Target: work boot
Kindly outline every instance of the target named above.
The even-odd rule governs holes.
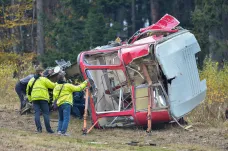
[[[62,134],[61,131],[58,131],[57,134],[60,135]]]
[[[28,104],[27,102],[21,110],[20,113],[22,116],[23,114],[28,112],[32,107],[32,104],[28,102]]]
[[[42,131],[43,130],[39,129],[35,132],[38,133],[42,133]]]
[[[28,102],[28,104],[27,102],[25,106],[28,108],[31,108],[32,107],[32,103]]]
[[[47,133],[52,134],[55,132],[53,130],[49,130],[48,132],[47,130]]]

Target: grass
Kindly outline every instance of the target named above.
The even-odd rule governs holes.
[[[136,128],[137,129],[104,129],[102,130],[94,129],[86,136],[82,135],[82,127],[83,125],[82,120],[71,118],[68,131],[72,135],[68,137],[59,136],[55,134],[51,135],[44,132],[41,134],[34,134],[35,126],[33,118],[31,114],[20,116],[18,112],[19,106],[19,100],[14,90],[15,85],[17,80],[7,76],[7,82],[5,81],[3,82],[4,84],[0,90],[0,146],[1,150],[28,150],[32,151],[39,150],[80,150],[93,151],[108,150],[110,151],[115,150],[124,151],[128,150],[161,151],[171,151],[171,148],[164,148],[161,146],[149,146],[145,140],[146,134],[144,130]],[[58,116],[56,112],[51,114],[51,125],[54,130],[57,126],[57,118]],[[125,144],[132,141],[138,141],[140,142],[138,146],[132,146]],[[41,117],[41,121],[43,121],[43,117]],[[42,123],[44,129],[44,124]],[[88,123],[89,126],[92,125]]]
[[[99,151],[103,150],[107,151],[113,151],[117,150],[122,151],[130,150],[141,151],[173,151],[172,147],[168,148],[169,147],[163,148],[163,146],[149,146],[144,138],[152,139],[146,133],[143,129],[139,128],[129,129],[104,129],[102,130],[94,129],[86,136],[82,135],[82,131],[83,121],[71,117],[71,122],[70,120],[68,131],[71,135],[67,137],[62,136],[58,136],[57,134],[52,135],[45,132],[38,134],[35,133],[35,126],[34,122],[33,115],[31,114],[20,116],[18,111],[19,105],[19,101],[16,94],[13,89],[10,89],[10,93],[1,98],[0,99],[0,146],[1,150],[28,150],[33,151],[38,150],[42,151],[57,150],[66,150]],[[57,128],[57,112],[51,112],[51,125],[54,130]],[[136,146],[132,146],[125,144],[132,141],[138,141],[140,145]],[[41,117],[42,125],[44,130],[43,116]],[[15,84],[15,81],[8,81],[13,85]],[[88,123],[89,127],[92,124]]]
[[[160,130],[152,131],[152,135],[148,136],[146,132],[141,128],[122,129],[118,128],[97,130],[99,129],[94,129],[86,136],[82,135],[82,127],[83,125],[82,120],[71,118],[68,131],[72,135],[68,137],[48,134],[44,132],[40,134],[34,134],[35,126],[33,116],[31,114],[20,116],[18,112],[19,106],[19,100],[14,90],[17,80],[12,78],[13,69],[7,67],[0,71],[0,145],[1,151],[10,150],[26,150],[33,151],[37,150],[42,151],[57,150],[66,150],[99,151],[103,150],[108,151],[112,151],[116,150],[121,151],[131,150],[140,151],[170,151],[174,150],[181,151],[192,151],[199,150],[203,151],[228,149],[228,124],[219,118],[216,120],[209,116],[207,108],[205,110],[206,102],[194,110],[187,118],[193,126],[193,132],[185,131],[179,127],[167,127]],[[55,112],[51,114],[51,125],[54,130],[57,126],[57,120],[58,114]],[[126,144],[133,141],[139,142],[136,147]],[[211,105],[208,111],[214,111],[212,107],[217,107],[212,105]],[[212,130],[211,123],[215,123],[217,125]],[[155,144],[155,146],[148,146],[149,142]],[[43,121],[43,117],[41,117],[41,121]],[[217,124],[220,120],[221,124]],[[218,128],[222,125],[222,128]]]
[[[108,140],[104,142],[99,140],[101,138],[94,138],[94,135],[88,136],[79,136],[81,135],[67,137],[42,133],[43,134],[36,134],[32,132],[17,130],[6,128],[0,128],[0,145],[3,150],[32,150],[30,151],[37,150],[89,150],[93,151],[108,150],[112,151],[113,150],[125,151],[126,150],[136,150],[150,151],[148,150],[157,151],[170,151],[170,149],[167,149],[159,147],[143,146],[144,145],[138,146],[129,146],[123,143],[126,141],[118,142],[113,142],[109,140]]]
[[[14,110],[10,109],[2,109],[0,116],[0,146],[1,150],[28,150],[33,151],[38,150],[42,151],[57,150],[66,150],[99,151],[103,150],[107,151],[116,151],[114,150],[123,151],[131,150],[138,151],[173,151],[186,150],[190,151],[197,150],[205,151],[210,150],[220,150],[216,147],[202,145],[201,142],[209,136],[204,136],[205,133],[200,134],[199,139],[193,142],[188,140],[193,140],[198,137],[191,137],[198,134],[197,130],[192,134],[177,127],[153,131],[151,136],[147,134],[144,130],[140,128],[124,129],[119,128],[107,129],[94,129],[87,135],[83,135],[81,130],[83,125],[82,120],[72,118],[69,125],[69,129],[70,136],[60,136],[56,134],[49,134],[44,131],[43,133],[39,134],[34,133],[35,127],[33,119],[33,115],[30,114],[21,116]],[[54,130],[57,126],[56,117],[56,112],[51,114],[51,125]],[[139,142],[137,146],[133,146],[126,144],[133,141]],[[157,146],[150,146],[149,143],[155,144]],[[223,135],[223,137],[226,141],[227,135]],[[217,132],[212,131],[212,135]],[[227,132],[220,132],[225,134]],[[187,137],[187,140],[183,139]]]

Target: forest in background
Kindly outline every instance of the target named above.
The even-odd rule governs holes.
[[[199,65],[203,66],[203,60],[207,57],[219,63],[220,67],[228,60],[228,0],[136,0],[0,0],[0,52],[14,52],[20,54],[34,52],[38,55],[44,66],[50,66],[54,65],[56,59],[63,59],[75,62],[78,54],[82,51],[88,50],[94,47],[104,45],[116,39],[116,37],[120,37],[123,41],[127,39],[139,29],[147,26],[158,21],[161,17],[167,13],[177,18],[180,22],[180,26],[189,30],[194,33],[198,40],[202,50],[197,56]]]

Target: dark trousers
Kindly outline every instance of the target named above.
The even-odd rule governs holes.
[[[65,103],[61,105],[60,105],[58,109],[59,113],[58,129],[59,132],[60,130],[62,134],[66,133],[70,119],[71,105],[66,103]]]
[[[52,130],[50,125],[49,112],[49,106],[47,101],[41,100],[35,100],[37,101],[33,101],[33,105],[35,113],[35,123],[38,131],[42,131],[42,128],[40,120],[40,114],[41,112],[39,111],[42,111],[43,119],[44,117],[44,122],[47,132],[53,131]]]
[[[84,111],[85,105],[83,104],[73,104],[72,110],[71,114],[76,117],[82,118]]]
[[[20,109],[22,109],[26,103],[26,99],[25,101],[24,96],[26,96],[26,86],[24,85],[19,82],[18,82],[15,87],[15,90],[20,100]]]

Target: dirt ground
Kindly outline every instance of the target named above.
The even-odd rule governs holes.
[[[156,126],[150,135],[147,134],[143,128],[113,128],[98,130],[100,129],[94,129],[87,135],[83,137],[81,129],[83,124],[82,120],[76,119],[72,117],[68,130],[71,135],[66,137],[48,134],[45,131],[41,134],[35,134],[35,126],[32,114],[23,115],[21,116],[17,110],[0,108],[0,146],[1,150],[51,150],[55,149],[56,150],[178,150],[182,151],[205,150],[228,150],[228,126],[223,126],[219,128],[215,128],[209,127],[201,123],[196,123],[187,131],[178,126],[171,124],[163,125],[162,127]],[[57,126],[57,117],[56,113],[52,113],[51,118],[51,124],[54,130]],[[42,116],[40,121],[43,121]]]

